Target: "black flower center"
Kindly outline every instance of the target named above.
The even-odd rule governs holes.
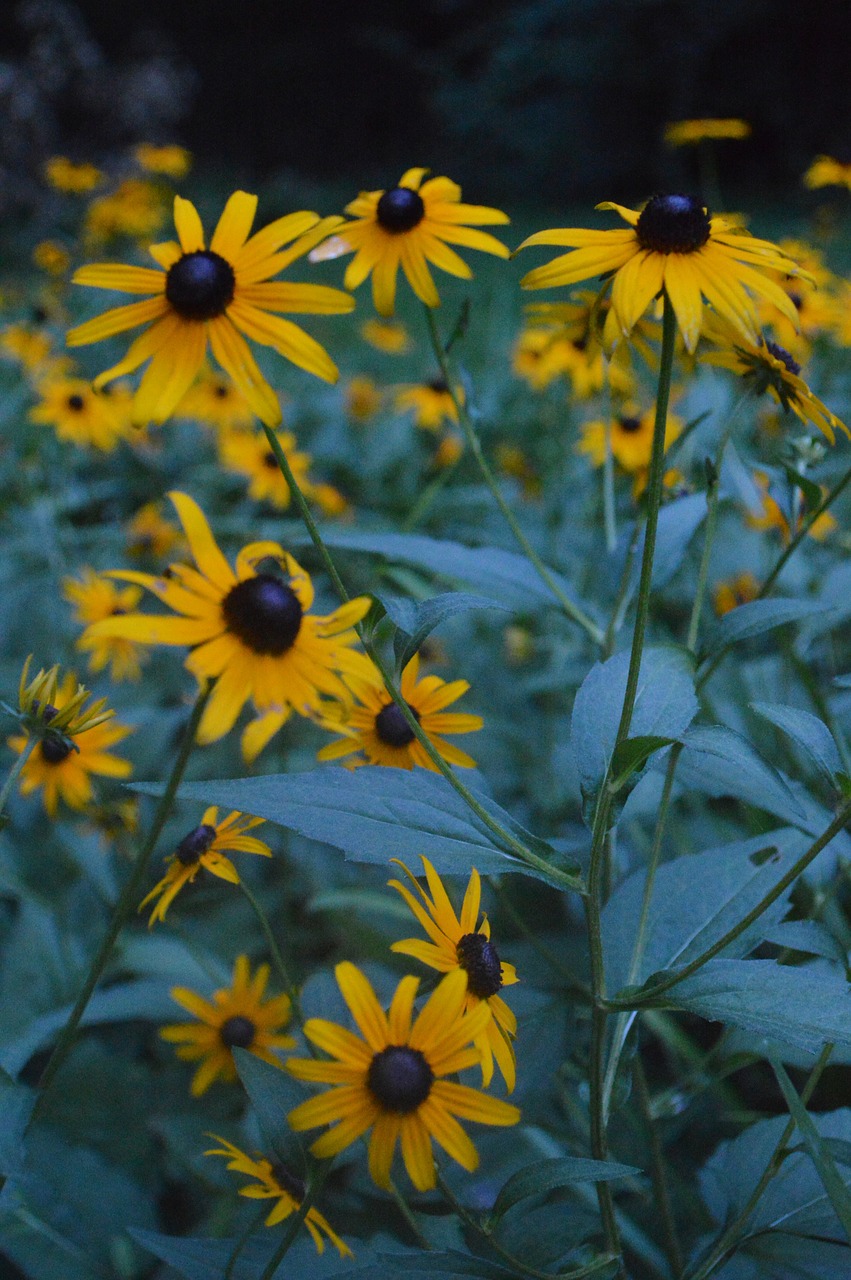
[[[435,378],[427,384],[430,390],[442,394],[448,392],[448,385],[444,378]]]
[[[303,615],[302,607],[293,589],[273,575],[263,573],[242,581],[232,588],[222,602],[222,611],[228,630],[257,654],[280,656],[291,648],[299,633]]]
[[[225,1020],[220,1027],[219,1033],[222,1043],[229,1048],[249,1048],[253,1042],[257,1030],[251,1019],[241,1015],[234,1015]]]
[[[619,427],[624,433],[631,434],[640,431],[641,427],[641,422],[640,418],[632,416],[626,416],[618,419]]]
[[[203,855],[207,853],[217,833],[216,828],[208,824],[201,824],[187,834],[179,843],[175,851],[175,857],[182,865],[187,867],[198,863]]]
[[[405,1114],[413,1112],[428,1098],[434,1078],[432,1071],[421,1051],[405,1046],[391,1046],[373,1056],[367,1077],[367,1084],[374,1097],[385,1110]]]
[[[383,193],[378,202],[376,213],[379,224],[386,230],[394,234],[409,231],[420,223],[425,213],[424,203],[418,192],[406,187],[395,187]]]
[[[75,393],[71,395],[67,398],[67,408],[75,412],[78,412],[83,410],[85,406],[84,398],[80,395]]]
[[[468,933],[461,937],[456,946],[456,952],[459,965],[468,973],[468,990],[480,999],[485,999],[497,993],[503,984],[501,962],[495,946],[481,933]]]
[[[52,765],[57,765],[65,761],[74,749],[70,743],[52,735],[46,737],[41,741],[40,749],[43,760]]]
[[[391,702],[378,713],[375,718],[375,730],[380,740],[387,745],[400,748],[408,745],[415,739],[415,735],[397,704]],[[413,715],[418,722],[420,718],[415,709],[409,707]]]
[[[207,250],[201,250],[183,255],[167,272],[165,293],[167,300],[175,311],[184,319],[198,321],[209,320],[223,313],[233,299],[235,286],[235,276],[231,265],[217,253]]]
[[[230,390],[227,385],[222,383],[217,383],[213,389],[213,395],[217,398],[222,399],[226,399]]]
[[[673,194],[653,196],[637,219],[636,232],[640,246],[644,249],[660,253],[691,253],[701,248],[709,239],[711,230],[709,212],[699,200],[691,196]]]
[[[285,1191],[300,1205],[306,1194],[306,1184],[293,1173],[282,1162],[274,1162],[271,1167],[271,1174],[281,1189]]]
[[[791,355],[786,349],[771,341],[765,341],[766,348],[770,354],[784,365],[788,372],[795,376],[799,375],[801,370],[801,366]]]
[[[275,454],[268,450],[263,456],[263,465],[268,468],[278,470],[278,462]]]

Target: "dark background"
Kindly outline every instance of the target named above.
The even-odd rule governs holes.
[[[434,0],[83,0],[76,4],[46,0],[0,0],[0,102],[5,120],[1,153],[7,195],[46,155],[57,151],[95,160],[136,140],[182,141],[194,151],[202,170],[217,168],[236,180],[287,173],[348,188],[389,184],[410,164],[424,164],[462,179],[471,198],[549,203],[564,199],[641,199],[656,185],[688,179],[693,157],[667,150],[660,141],[664,122],[698,115],[741,116],[754,126],[749,142],[722,144],[724,175],[731,189],[772,194],[800,190],[800,173],[819,151],[851,158],[851,96],[848,89],[851,6],[838,0]]]

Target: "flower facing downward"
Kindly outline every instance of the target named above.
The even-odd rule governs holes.
[[[240,1188],[239,1194],[250,1199],[271,1199],[276,1201],[265,1220],[265,1226],[272,1227],[290,1217],[300,1206],[306,1193],[304,1182],[280,1161],[273,1162],[260,1156],[253,1158],[231,1143],[215,1134],[208,1134],[222,1145],[204,1152],[207,1156],[221,1156],[227,1159],[227,1169],[245,1175],[255,1180]],[[312,1238],[319,1254],[324,1253],[325,1243],[323,1233],[343,1257],[353,1257],[352,1252],[342,1239],[334,1232],[327,1220],[316,1208],[310,1207],[303,1221]]]
[[[345,962],[335,966],[337,983],[361,1035],[323,1019],[309,1019],[304,1026],[305,1036],[334,1060],[289,1059],[286,1069],[298,1079],[333,1085],[332,1090],[297,1106],[287,1117],[292,1128],[301,1131],[330,1123],[334,1126],[312,1144],[311,1153],[320,1158],[333,1157],[370,1129],[369,1171],[376,1184],[387,1189],[397,1141],[401,1140],[403,1160],[414,1187],[425,1192],[437,1184],[432,1139],[469,1172],[478,1166],[478,1153],[456,1118],[507,1127],[520,1121],[518,1108],[443,1078],[479,1062],[479,1050],[471,1046],[492,1015],[485,1001],[465,1015],[467,976],[460,970],[445,976],[412,1023],[413,1005],[420,981],[408,975],[399,983],[386,1016],[368,980],[353,964]]]
[[[216,990],[209,1002],[183,986],[172,988],[171,997],[199,1021],[168,1025],[160,1029],[161,1038],[177,1045],[176,1056],[187,1061],[200,1061],[191,1084],[192,1096],[201,1096],[217,1078],[232,1083],[238,1077],[231,1049],[242,1048],[276,1066],[283,1065],[272,1050],[277,1048],[292,1049],[297,1042],[280,1030],[290,1022],[291,1004],[289,996],[283,994],[263,1000],[270,971],[268,964],[260,964],[252,978],[247,956],[239,955],[235,962],[231,987]]]
[[[366,680],[347,676],[346,681],[358,701],[341,703],[334,711],[327,708],[316,720],[322,727],[347,736],[321,749],[317,756],[321,760],[336,760],[361,752],[365,758],[351,762],[353,766],[364,764],[382,765],[411,770],[417,766],[435,771],[436,767],[429,758],[396,704],[379,680]],[[445,709],[470,689],[468,682],[460,680],[447,683],[433,674],[418,680],[420,654],[416,654],[405,667],[400,682],[401,693],[423,731],[442,758],[451,764],[475,768],[475,762],[470,756],[445,740],[442,735],[474,732],[484,727],[481,717],[472,714],[446,713]]]
[[[520,286],[531,289],[568,285],[597,276],[613,273],[611,304],[604,328],[604,343],[609,350],[629,335],[654,298],[664,289],[671,303],[687,349],[694,352],[703,324],[703,298],[743,335],[754,340],[759,332],[755,297],[769,299],[793,324],[797,323],[794,305],[777,283],[761,272],[778,271],[788,275],[798,274],[798,267],[771,242],[754,238],[718,216],[713,218],[702,202],[686,194],[655,195],[639,212],[605,201],[596,208],[615,211],[629,226],[622,230],[557,229],[539,232],[525,240],[520,248],[538,245],[568,246],[572,251],[526,274]]]
[[[262,823],[262,819],[246,816],[234,810],[219,823],[217,807],[209,807],[204,813],[200,824],[187,833],[167,860],[167,872],[139,905],[140,912],[150,901],[157,900],[149,920],[149,927],[157,920],[164,921],[169,906],[185,884],[194,882],[200,870],[204,869],[221,879],[239,884],[239,876],[231,860],[224,855],[226,850],[271,856],[271,851],[265,843],[245,833]]]
[[[345,208],[355,219],[338,229],[346,253],[355,250],[355,256],[347,268],[344,280],[346,289],[355,289],[372,273],[373,301],[380,316],[391,316],[394,311],[397,275],[400,265],[417,297],[428,306],[435,307],[441,303],[428,263],[464,280],[473,275],[465,261],[449,246],[453,244],[508,258],[508,248],[489,233],[476,230],[475,226],[509,223],[508,216],[497,209],[460,203],[461,188],[447,177],[437,177],[424,181],[428,169],[414,167],[403,174],[398,185],[387,190],[363,192]]]
[[[413,938],[394,943],[390,950],[416,958],[438,972],[448,973],[460,969],[466,976],[465,1011],[469,1013],[484,1001],[490,1008],[493,1016],[474,1042],[482,1055],[482,1083],[486,1088],[492,1080],[495,1059],[510,1092],[514,1089],[516,1074],[513,1040],[517,1029],[516,1017],[498,993],[503,986],[515,984],[518,980],[514,966],[501,961],[491,938],[490,926],[486,915],[479,924],[481,884],[478,872],[473,867],[459,916],[455,912],[438,873],[426,857],[421,857],[431,897],[427,894],[407,867],[400,860],[392,859],[407,876],[418,897],[397,879],[387,882],[400,894],[431,941]]]
[[[371,600],[362,596],[324,616],[309,613],[315,597],[310,577],[279,544],[267,541],[252,543],[241,550],[233,570],[218,547],[200,507],[186,494],[171,492],[171,498],[183,526],[197,568],[174,563],[165,577],[132,571],[115,571],[110,575],[144,587],[173,610],[175,616],[129,613],[92,624],[83,635],[86,640],[121,637],[143,643],[192,646],[185,665],[200,682],[217,681],[198,728],[198,743],[205,744],[223,737],[232,727],[249,698],[264,718],[267,741],[294,710],[303,716],[319,711],[322,694],[347,700],[350,695],[338,672],[369,681],[374,670],[365,655],[353,651],[358,639],[353,627],[368,611]],[[257,569],[258,563],[273,561],[282,574]]]
[[[153,245],[149,250],[159,269],[107,264],[85,266],[75,273],[74,283],[151,297],[108,312],[71,330],[66,337],[70,346],[86,345],[147,324],[149,328],[134,341],[123,360],[97,377],[96,388],[149,362],[134,400],[134,420],[139,424],[165,421],[174,411],[203,365],[208,344],[216,361],[226,370],[261,420],[272,426],[281,420],[278,399],[259,369],[244,337],[273,348],[298,366],[328,381],[336,381],[337,370],[327,353],[311,336],[276,312],[340,313],[352,310],[355,301],[342,291],[319,285],[276,282],[270,279],[305,253],[342,220],[336,217],[321,219],[314,213],[298,212],[279,219],[249,238],[258,198],[238,190],[229,199],[207,248],[199,215],[190,201],[175,196],[174,217],[179,241]]]

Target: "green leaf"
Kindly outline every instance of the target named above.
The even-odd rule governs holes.
[[[823,1186],[851,1244],[851,1192],[841,1177],[827,1148],[780,1061],[772,1055],[769,1060],[790,1112],[801,1135],[805,1147],[818,1171]]]
[[[474,866],[483,874],[520,873],[548,881],[549,877],[500,847],[487,827],[443,777],[424,770],[406,770],[370,765],[352,771],[331,765],[306,772],[237,779],[214,780],[184,784],[178,792],[179,798],[224,806],[258,816],[343,851],[348,860],[386,866],[391,857],[414,858],[424,851],[441,874],[465,874]],[[577,865],[525,830],[491,800],[477,791],[476,798],[489,815],[534,853],[579,882]],[[131,789],[157,796],[163,791],[159,784],[133,784]]]
[[[499,1193],[489,1216],[491,1221],[495,1223],[510,1209],[525,1199],[546,1194],[556,1189],[579,1182],[600,1182],[638,1175],[642,1171],[635,1167],[614,1162],[567,1157],[543,1160],[518,1171],[504,1185]]]
[[[651,735],[646,735],[625,739],[613,754],[611,766],[612,786],[619,787],[657,751],[674,743],[675,739]]]
[[[678,783],[686,788],[714,796],[732,796],[775,815],[794,825],[803,825],[805,814],[794,794],[779,772],[762,760],[748,741],[743,736],[723,726],[698,726],[684,734],[684,747],[678,766]]]
[[[305,1099],[305,1091],[287,1072],[261,1059],[244,1049],[234,1048],[233,1055],[238,1074],[256,1113],[268,1150],[269,1158],[282,1160],[286,1163],[292,1163],[294,1154],[302,1164],[301,1148],[295,1135],[287,1123],[286,1114]],[[302,1177],[303,1166],[294,1171]]]
[[[755,701],[749,704],[757,714],[774,724],[791,738],[806,752],[829,782],[833,784],[836,775],[842,772],[843,766],[833,735],[821,719],[805,710],[783,704]]]
[[[766,931],[765,940],[781,947],[806,954],[818,956],[845,964],[846,954],[840,942],[836,940],[822,924],[812,920],[795,920],[793,921],[782,921]]]
[[[279,1236],[273,1232],[251,1237],[240,1246],[240,1239],[173,1237],[152,1231],[130,1228],[129,1233],[138,1244],[188,1280],[223,1280],[232,1255],[239,1248],[238,1258],[230,1273],[231,1280],[258,1280],[279,1244]],[[275,1280],[321,1280],[333,1276],[359,1277],[363,1279],[382,1274],[377,1257],[369,1247],[358,1244],[355,1259],[341,1257],[331,1245],[319,1256],[311,1239],[298,1237],[275,1272]]]
[[[816,600],[774,597],[767,599],[752,601],[741,605],[725,614],[714,627],[706,646],[706,655],[711,655],[718,649],[758,636],[787,624],[831,612],[832,607]]]
[[[821,503],[824,497],[820,486],[816,482],[801,474],[790,464],[783,462],[782,466],[792,484],[802,492],[807,511],[815,510]]]
[[[473,610],[500,610],[512,613],[511,607],[503,602],[470,593],[453,592],[439,595],[421,602],[394,596],[377,595],[388,616],[399,630],[394,642],[395,654],[399,668],[403,669],[435,628],[452,616]]]
[[[0,1069],[0,1177],[7,1177],[20,1168],[23,1157],[23,1140],[35,1098],[33,1091],[24,1085],[18,1084],[8,1075]]]
[[[815,1054],[828,1042],[847,1047],[851,1046],[851,995],[843,972],[820,961],[800,966],[783,966],[770,961],[727,959],[713,959],[661,997],[665,1002],[697,1014],[710,1021],[722,1022]]]

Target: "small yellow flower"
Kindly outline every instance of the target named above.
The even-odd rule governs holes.
[[[516,1017],[499,994],[502,987],[515,984],[518,980],[514,966],[501,961],[491,938],[490,924],[485,914],[480,921],[481,881],[476,868],[472,869],[460,912],[457,916],[442,881],[429,859],[420,855],[431,898],[405,865],[397,859],[391,859],[406,875],[418,897],[404,884],[394,879],[387,883],[399,893],[430,940],[411,938],[392,944],[391,951],[412,957],[443,974],[460,969],[466,976],[465,1012],[470,1013],[483,1001],[491,1008],[492,1017],[474,1042],[481,1054],[482,1084],[487,1088],[492,1081],[495,1059],[510,1093],[515,1088],[516,1066],[513,1042],[517,1029]]]
[[[175,179],[184,178],[189,171],[192,161],[191,153],[183,147],[175,145],[155,146],[143,143],[135,147],[133,153],[134,158],[139,167],[150,173],[163,175]]]
[[[75,607],[74,620],[83,627],[105,618],[128,613],[135,608],[142,596],[141,588],[131,586],[121,589],[112,581],[89,568],[83,568],[79,579],[68,577],[63,580],[63,595]],[[75,647],[90,654],[89,669],[97,673],[109,665],[111,678],[116,681],[126,680],[139,681],[141,674],[141,665],[148,651],[131,640],[110,637],[96,639],[82,635]]]
[[[839,186],[851,190],[851,163],[844,163],[829,156],[819,155],[812,163],[803,176],[804,185],[812,190],[828,186]]]
[[[437,1184],[432,1139],[468,1172],[478,1168],[479,1154],[456,1118],[509,1127],[521,1119],[517,1107],[445,1078],[479,1062],[479,1050],[470,1044],[480,1036],[492,1015],[486,1001],[465,1014],[467,979],[461,969],[445,975],[413,1023],[412,1016],[419,980],[409,976],[401,979],[386,1016],[367,978],[352,963],[337,964],[335,973],[340,990],[361,1035],[329,1021],[312,1017],[304,1025],[304,1036],[334,1059],[290,1059],[285,1066],[295,1078],[334,1086],[328,1091],[299,1105],[287,1116],[292,1129],[301,1131],[329,1124],[333,1126],[310,1146],[316,1158],[332,1158],[372,1128],[369,1146],[369,1173],[377,1185],[388,1189],[396,1145],[399,1140],[406,1169],[416,1189],[427,1192]]]
[[[219,458],[225,468],[250,479],[249,494],[257,502],[267,501],[279,510],[287,509],[291,501],[290,489],[265,436],[256,432],[233,431],[221,434],[218,443]],[[316,503],[326,515],[339,514],[346,509],[345,499],[330,485],[312,482],[308,474],[312,460],[309,454],[298,451],[296,437],[292,432],[277,432],[277,439],[286,456],[299,487],[306,498]]]
[[[65,156],[54,156],[47,161],[44,167],[44,174],[47,181],[54,189],[67,193],[84,194],[96,188],[103,180],[104,174],[90,163],[75,164]]]
[[[228,1170],[245,1175],[255,1180],[240,1188],[239,1194],[250,1199],[270,1199],[276,1201],[265,1220],[265,1226],[272,1227],[285,1220],[298,1210],[306,1193],[306,1186],[290,1169],[278,1161],[273,1162],[259,1155],[253,1158],[231,1143],[215,1134],[208,1134],[222,1146],[205,1151],[206,1156],[221,1156],[227,1159]],[[320,1255],[324,1252],[325,1244],[323,1233],[338,1251],[341,1257],[353,1257],[352,1251],[333,1230],[325,1217],[314,1207],[310,1207],[305,1215],[304,1223]]]
[[[363,422],[374,416],[381,409],[383,397],[380,389],[373,379],[367,376],[360,375],[351,378],[346,386],[344,394],[345,409],[347,416],[357,422]]]
[[[163,516],[161,504],[157,502],[150,502],[143,505],[128,523],[127,528],[128,549],[133,556],[144,556],[159,559],[173,551],[182,541],[182,536],[179,530]]]
[[[174,412],[176,417],[194,419],[219,431],[250,430],[254,427],[255,415],[251,405],[232,380],[225,374],[204,364],[196,381],[177,406]]]
[[[624,470],[630,473],[644,472],[649,466],[652,448],[655,418],[655,407],[642,412],[637,404],[626,402],[611,423],[611,448],[613,457]],[[589,457],[594,468],[602,466],[606,457],[605,424],[601,419],[584,424],[581,429],[581,438],[576,447],[576,451]],[[666,451],[682,432],[683,426],[682,420],[674,414],[669,414],[666,425],[665,446]]]
[[[529,461],[522,449],[515,445],[503,443],[497,446],[495,452],[495,460],[502,473],[519,481],[523,494],[527,498],[533,498],[540,495],[542,488],[541,478]]]
[[[443,469],[454,466],[458,462],[464,451],[464,439],[456,433],[450,431],[441,438],[432,460],[434,466],[438,469]]]
[[[156,234],[165,222],[167,211],[165,196],[162,190],[152,182],[136,178],[127,178],[113,192],[100,196],[92,201],[88,207],[84,222],[84,238],[93,246],[118,238],[127,237],[141,242]]]
[[[248,957],[242,953],[236,958],[231,986],[214,991],[211,1002],[184,987],[173,987],[170,994],[175,1001],[195,1018],[197,1022],[173,1024],[160,1028],[161,1039],[177,1044],[176,1055],[184,1061],[201,1061],[191,1082],[191,1095],[200,1097],[215,1081],[234,1082],[238,1076],[231,1049],[241,1048],[278,1067],[284,1066],[273,1049],[293,1049],[296,1044],[295,1038],[280,1032],[291,1020],[291,999],[285,994],[263,1000],[270,973],[269,964],[260,964],[252,978]]]
[[[239,883],[239,875],[231,860],[223,855],[228,851],[244,852],[271,857],[271,850],[265,842],[244,834],[264,821],[233,811],[220,822],[217,807],[209,807],[202,816],[201,823],[186,834],[178,844],[173,854],[166,859],[167,872],[139,904],[139,912],[150,902],[157,900],[149,920],[149,928],[157,920],[164,921],[168,908],[185,884],[194,882],[201,868],[230,883]]]
[[[715,140],[724,139],[741,140],[749,137],[752,129],[746,121],[736,118],[707,118],[683,120],[665,125],[664,140],[669,146],[676,147],[700,143],[706,140]]]
[[[67,271],[71,262],[70,255],[65,247],[56,240],[45,240],[36,245],[33,251],[32,258],[34,265],[48,274],[57,277],[64,275]]]
[[[437,432],[446,422],[457,423],[458,415],[453,397],[445,380],[438,377],[427,383],[405,385],[398,388],[394,402],[394,407],[398,413],[413,412],[416,426],[426,430]],[[459,385],[454,388],[456,400],[463,405],[464,399],[463,387]]]
[[[784,542],[788,542],[791,536],[789,520],[770,491],[770,478],[765,471],[755,471],[753,478],[761,494],[761,504],[759,509],[749,511],[746,515],[746,522],[749,527],[762,531],[777,530]],[[817,541],[823,541],[838,527],[837,522],[830,512],[824,512],[814,521],[807,534]],[[806,518],[806,508],[802,499],[796,529],[800,529]],[[823,486],[821,492],[823,498],[827,491]]]
[[[360,328],[361,336],[374,348],[387,354],[404,354],[412,348],[412,342],[410,336],[404,324],[398,321],[381,321],[375,318],[370,318],[363,323]]]
[[[760,584],[754,575],[748,571],[743,571],[732,578],[717,583],[713,590],[713,606],[717,615],[722,616],[743,604],[748,603],[759,598]]]
[[[49,335],[43,331],[31,329],[22,324],[14,324],[6,327],[0,334],[0,353],[18,362],[28,371],[38,370],[43,367],[51,355],[52,341]]]
[[[130,398],[121,386],[106,394],[95,392],[89,382],[80,378],[60,378],[46,380],[41,389],[42,398],[29,412],[29,420],[42,425],[51,426],[59,439],[81,446],[89,446],[104,452],[112,452],[130,433]]]

